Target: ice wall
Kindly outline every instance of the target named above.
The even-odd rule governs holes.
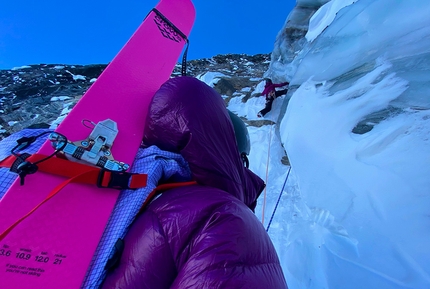
[[[430,235],[430,143],[430,21],[430,5],[429,1],[363,0],[332,0],[315,13],[304,35],[293,43],[286,37],[282,38],[283,28],[277,38],[271,65],[267,74],[279,79],[289,79],[293,88],[285,102],[285,110],[278,122],[280,137],[288,155],[293,169],[288,192],[284,197],[280,212],[286,220],[278,230],[283,237],[276,236],[276,245],[291,288],[430,288],[430,250],[427,245]],[[288,19],[294,19],[292,12]]]
[[[276,82],[280,82],[291,79],[294,74],[294,67],[289,65],[297,55],[297,52],[302,50],[307,41],[304,37],[308,31],[309,21],[312,16],[323,4],[328,2],[330,0],[297,0],[295,8],[289,14],[282,29],[279,31],[275,41],[274,48],[271,55],[271,61],[269,69],[265,76],[272,78]]]

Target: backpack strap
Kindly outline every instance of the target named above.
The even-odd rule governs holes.
[[[34,173],[39,170],[48,173],[60,176],[66,177],[67,179],[54,188],[42,201],[26,214],[15,222],[8,228],[0,234],[0,241],[6,237],[17,225],[29,216],[50,199],[60,192],[64,187],[70,183],[78,183],[93,184],[103,188],[128,189],[135,189],[145,187],[147,183],[147,174],[136,174],[125,172],[110,171],[100,168],[55,157],[49,158],[37,164],[37,168],[30,173]],[[24,155],[10,156],[0,162],[0,167],[7,167],[15,170],[19,175],[23,167],[32,166],[28,165],[39,161],[47,157],[41,154],[28,155]],[[185,186],[196,185],[197,181],[191,181],[187,182],[183,182],[167,183],[159,185],[150,193],[142,205],[139,213],[143,211],[150,202],[158,195],[167,190]],[[23,178],[20,174],[21,180],[21,184],[23,184]]]
[[[190,181],[188,182],[182,182],[168,183],[159,185],[149,194],[138,213],[138,215],[142,213],[148,204],[158,195],[162,193],[167,190],[179,187],[188,186],[198,184],[194,181]],[[118,238],[114,246],[112,258],[111,256],[107,261],[104,270],[111,271],[118,266],[120,260],[124,249],[124,238]]]

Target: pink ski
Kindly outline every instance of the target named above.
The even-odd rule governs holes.
[[[118,133],[111,149],[113,157],[117,160],[131,165],[142,139],[147,110],[152,96],[162,83],[169,78],[186,42],[184,38],[174,30],[170,24],[176,26],[183,34],[188,35],[192,27],[195,16],[194,7],[190,0],[161,0],[156,8],[164,17],[152,11],[122,49],[61,124],[56,131],[66,136],[71,141],[85,140],[92,131],[81,123],[87,121],[98,123],[110,119],[117,124]],[[18,224],[0,242],[0,288],[16,289],[47,288],[80,288],[94,253],[119,194],[119,190],[102,188],[92,185],[71,183]],[[25,183],[21,186],[18,178],[0,201],[0,233],[7,229],[45,199],[55,187],[65,181],[64,177],[38,172],[25,177]],[[51,142],[47,141],[38,153],[48,155],[54,152]]]

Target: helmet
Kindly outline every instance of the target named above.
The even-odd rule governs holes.
[[[229,110],[228,111],[229,115],[233,125],[236,138],[237,145],[241,156],[245,166],[247,167],[249,166],[249,162],[247,156],[250,152],[251,147],[249,134],[246,126],[244,122],[235,114]]]

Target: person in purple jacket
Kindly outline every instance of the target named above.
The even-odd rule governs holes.
[[[262,117],[266,114],[272,109],[272,105],[275,98],[282,95],[287,93],[288,89],[278,91],[274,88],[290,85],[288,84],[290,83],[286,82],[278,84],[273,84],[272,80],[270,79],[266,79],[265,89],[263,90],[262,95],[266,95],[266,99],[265,108],[258,112],[257,117]]]
[[[179,77],[168,80],[155,94],[152,100],[146,120],[143,143],[145,147],[155,145],[164,150],[180,153],[189,164],[193,178],[197,184],[167,190],[149,204],[134,222],[124,240],[124,250],[116,269],[109,273],[101,288],[141,289],[146,288],[160,289],[167,288],[288,288],[276,251],[266,231],[253,212],[258,197],[265,186],[264,182],[256,175],[244,166],[237,146],[233,126],[222,98],[215,90],[199,80],[189,77]]]

